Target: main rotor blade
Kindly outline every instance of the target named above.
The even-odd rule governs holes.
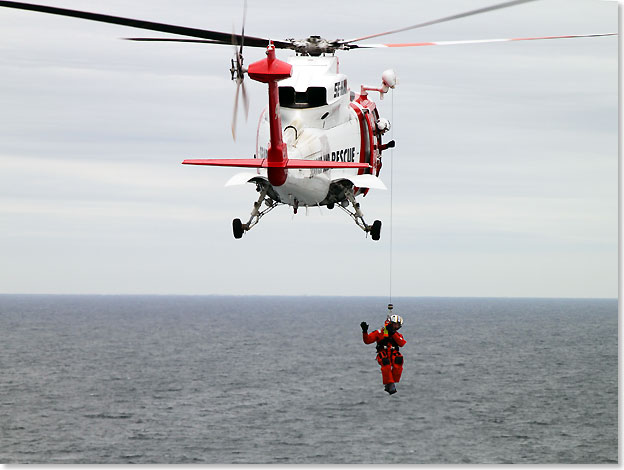
[[[465,17],[479,14],[495,10],[510,7],[535,0],[514,0],[506,2],[461,13],[445,17],[390,31],[379,33],[341,42],[348,44],[358,41],[393,34],[404,31],[410,30],[441,23]]]
[[[220,41],[207,39],[189,39],[167,38],[158,38],[134,37],[132,38],[120,38],[122,39],[131,41],[154,42],[172,42],[195,43],[211,44],[222,45],[230,45],[229,43],[225,43]]]
[[[550,39],[558,39],[579,38],[592,37],[611,36],[618,35],[618,33],[600,33],[598,34],[568,35],[558,36],[535,37],[517,38],[492,39],[474,40],[441,41],[435,42],[404,43],[376,44],[366,44],[356,45],[355,48],[381,48],[404,47],[410,47],[433,46],[470,44],[503,42],[518,41],[543,40]]]
[[[42,5],[11,1],[0,0],[0,7],[12,8],[77,18],[101,22],[126,26],[142,29],[162,32],[197,38],[210,40],[222,44],[235,44],[237,45],[241,43],[241,36],[222,32],[160,23],[114,16]],[[267,47],[269,43],[269,39],[246,36],[245,39],[246,45],[253,47]],[[288,49],[292,48],[292,44],[288,42],[273,41],[276,48]]]

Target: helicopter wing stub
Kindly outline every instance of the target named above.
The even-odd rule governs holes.
[[[186,159],[181,164],[214,166],[235,167],[260,168],[267,166],[263,166],[265,163],[265,159]]]
[[[131,27],[148,30],[174,34],[209,40],[213,43],[222,44],[239,44],[243,41],[241,35],[216,31],[160,23],[89,12],[21,2],[0,0],[0,7],[4,7],[77,18]],[[266,48],[269,43],[269,39],[245,36],[244,40],[246,46]],[[294,46],[290,42],[272,41],[276,48],[286,48],[290,49]]]
[[[225,187],[235,186],[238,185],[242,185],[256,181],[263,181],[268,184],[268,180],[264,177],[261,176],[256,173],[248,172],[241,172],[243,173],[238,173],[233,176],[225,183]]]
[[[370,169],[371,167],[368,163],[350,162],[339,162],[315,160],[293,159],[289,159],[286,164],[286,168],[295,169]]]
[[[599,33],[595,34],[589,34],[569,35],[536,37],[514,38],[491,39],[471,40],[445,41],[408,43],[370,44],[365,44],[357,45],[357,48],[385,48],[408,47],[439,46],[451,45],[474,44],[488,43],[505,42],[524,41],[558,39],[583,38],[609,36],[619,35],[617,33]]]
[[[313,160],[297,159],[289,159],[278,164],[272,164],[266,159],[188,159],[183,161],[182,164],[197,165],[235,167],[262,168],[308,169],[370,169],[370,165],[366,163],[352,162],[340,162]]]
[[[332,181],[332,183],[341,181],[342,180],[347,180],[351,182],[355,187],[364,188],[387,190],[387,188],[380,178],[373,175],[367,174],[361,175],[354,175],[337,178]]]

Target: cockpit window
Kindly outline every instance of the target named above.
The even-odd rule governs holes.
[[[304,92],[296,92],[293,87],[283,86],[285,87],[279,87],[279,98],[280,106],[290,108],[312,108],[327,105],[326,88],[322,87],[310,87]]]

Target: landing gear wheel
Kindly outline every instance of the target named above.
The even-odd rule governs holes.
[[[381,225],[381,221],[379,220],[375,220],[371,228],[370,232],[371,236],[374,241],[378,241],[380,238]]]
[[[235,239],[238,239],[242,238],[244,231],[242,225],[242,223],[240,219],[234,219],[232,223],[233,228],[233,232]]]

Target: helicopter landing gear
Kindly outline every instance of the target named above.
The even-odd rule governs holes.
[[[234,238],[238,239],[242,238],[244,231],[241,220],[237,218],[238,219],[234,219],[232,224],[233,226],[233,230]]]
[[[243,234],[257,224],[261,217],[275,208],[279,203],[266,196],[269,189],[269,185],[264,185],[260,190],[260,186],[258,184],[258,190],[260,193],[258,200],[254,203],[250,218],[247,223],[243,224],[240,219],[234,219],[232,223],[234,238],[238,239],[242,238]],[[268,208],[260,211],[263,201]]]
[[[380,238],[381,225],[382,225],[380,220],[375,220],[370,229],[371,238],[375,241],[378,241]]]
[[[377,242],[380,238],[381,226],[382,224],[380,220],[375,220],[373,224],[371,225],[366,224],[362,213],[360,209],[360,205],[356,200],[352,188],[350,188],[344,192],[347,199],[344,204],[337,205],[344,211],[351,216],[351,217],[359,227],[367,233],[370,233],[373,240]],[[353,206],[353,211],[349,210],[348,207],[349,203]]]

